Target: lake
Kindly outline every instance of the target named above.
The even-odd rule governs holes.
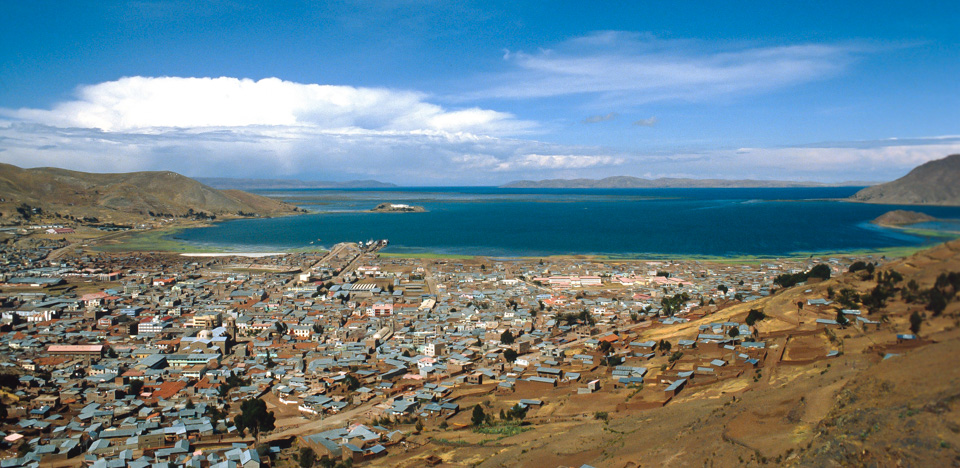
[[[313,189],[254,192],[292,202],[315,213],[292,217],[225,221],[206,228],[187,229],[169,237],[194,245],[237,251],[271,251],[309,247],[329,247],[339,242],[389,238],[390,245],[384,252],[504,256],[538,256],[572,254],[593,254],[629,257],[710,256],[780,256],[800,253],[833,252],[924,245],[943,240],[870,225],[869,221],[892,209],[912,209],[942,219],[960,220],[960,207],[908,207],[835,201],[853,195],[859,187],[712,189],[504,189],[489,187],[422,187],[371,190]],[[425,206],[426,213],[365,213],[382,201]]]

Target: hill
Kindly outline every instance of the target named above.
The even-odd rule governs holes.
[[[709,179],[671,178],[646,179],[628,176],[615,176],[601,179],[552,179],[536,181],[526,180],[516,181],[500,186],[504,188],[593,188],[612,189],[635,188],[769,188],[802,187],[851,186],[871,185],[867,182],[846,182],[835,184],[827,184],[815,182],[793,181],[745,180]]]
[[[624,341],[671,341],[696,337],[702,327],[726,321],[743,322],[751,309],[763,310],[767,318],[755,324],[755,337],[766,344],[757,367],[723,379],[698,371],[715,357],[732,362],[732,352],[718,345],[705,344],[684,350],[675,363],[663,356],[631,361],[650,369],[641,386],[608,386],[588,395],[560,385],[529,394],[479,387],[457,400],[461,408],[486,407],[489,415],[515,404],[521,397],[542,399],[543,406],[531,410],[521,429],[500,437],[470,431],[469,410],[449,420],[450,429],[426,429],[423,435],[412,437],[412,450],[388,454],[382,466],[420,467],[432,455],[451,465],[493,466],[613,466],[946,466],[958,459],[960,442],[960,378],[952,358],[960,351],[960,301],[956,297],[960,284],[960,241],[955,241],[870,269],[857,269],[829,279],[785,289],[763,299],[731,307],[678,325],[643,327],[638,335]],[[664,384],[657,376],[679,370],[696,371],[685,390],[664,402]],[[822,324],[838,315],[839,308],[856,308],[863,312],[845,326]],[[582,380],[607,379],[614,370],[603,365],[583,371]],[[902,338],[897,335],[910,332],[913,315],[921,318],[918,338]],[[949,297],[944,308],[929,309],[928,300],[939,293]],[[619,349],[632,354],[632,346],[620,345]],[[832,301],[821,306],[809,301]]]
[[[915,168],[906,175],[894,181],[863,189],[852,196],[851,200],[861,202],[883,204],[918,205],[946,205],[955,206],[960,205],[960,154],[954,154],[942,159],[927,162]]]
[[[102,221],[127,222],[149,216],[190,216],[196,214],[200,216],[266,216],[293,213],[298,210],[295,206],[265,197],[235,190],[221,191],[179,174],[171,172],[141,172],[108,174],[79,172],[55,168],[41,168],[25,169],[6,164],[0,164],[0,211],[5,219],[18,216],[18,208],[28,207],[32,212],[55,213],[77,217],[95,217]]]
[[[932,221],[937,219],[930,216],[919,212],[903,210],[895,210],[883,214],[870,222],[882,226],[901,226]]]
[[[288,179],[252,179],[230,178],[197,178],[198,181],[215,188],[220,189],[258,190],[271,189],[304,189],[327,188],[387,188],[396,187],[395,184],[387,183],[374,180],[358,180],[342,182],[322,181],[308,181]]]

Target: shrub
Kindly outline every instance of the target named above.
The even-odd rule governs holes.
[[[748,326],[753,326],[756,322],[764,320],[767,316],[761,311],[756,309],[751,309],[746,317],[745,322]]]

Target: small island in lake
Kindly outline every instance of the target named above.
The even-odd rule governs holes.
[[[427,212],[422,206],[418,206],[403,204],[385,203],[381,203],[371,210],[371,212]]]
[[[926,214],[918,212],[905,210],[895,210],[883,214],[872,221],[875,225],[896,227],[926,222],[935,221],[937,219]]]

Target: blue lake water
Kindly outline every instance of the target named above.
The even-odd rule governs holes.
[[[689,256],[784,255],[800,252],[831,252],[928,244],[943,241],[872,226],[869,221],[892,209],[914,209],[938,218],[960,220],[960,207],[904,207],[832,201],[856,193],[857,187],[766,189],[503,189],[487,187],[444,187],[377,190],[304,190],[260,191],[256,193],[286,200],[318,213],[292,217],[227,221],[205,228],[188,229],[170,237],[193,244],[237,251],[267,251],[314,246],[328,246],[345,241],[389,239],[388,252],[410,253],[427,252],[499,256],[536,256],[556,254],[603,254],[621,256]],[[364,213],[383,201],[424,206],[426,213]]]

